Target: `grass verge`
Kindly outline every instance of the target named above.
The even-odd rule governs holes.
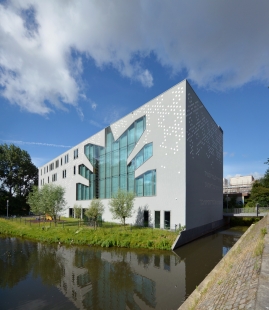
[[[62,224],[55,226],[48,222],[43,223],[31,223],[24,221],[17,220],[15,221],[0,219],[0,234],[5,235],[11,235],[44,242],[80,245],[86,245],[106,247],[142,248],[152,249],[171,250],[171,247],[178,233],[158,229],[146,228],[132,227],[132,229],[128,226],[124,227],[120,225],[106,225],[95,230],[91,227],[87,226],[69,226]]]

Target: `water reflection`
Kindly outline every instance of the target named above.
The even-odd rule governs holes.
[[[0,286],[2,288],[12,288],[21,281],[26,278],[31,269],[31,263],[29,260],[31,253],[35,252],[36,254],[36,249],[37,245],[27,241],[22,243],[15,238],[9,238],[1,240],[0,253],[0,271],[1,269]],[[13,271],[16,270],[16,272]]]
[[[114,248],[110,249],[83,247],[69,247],[34,243],[14,238],[0,238],[0,291],[1,309],[28,309],[31,302],[43,309],[131,309],[177,309],[185,299],[214,267],[240,236],[223,232],[200,239],[177,250],[176,253],[164,251],[131,250]]]
[[[177,249],[175,252],[181,259],[185,261],[186,271],[186,292],[185,299],[189,296],[196,287],[202,282],[206,275],[210,273],[211,271],[217,264],[221,259],[231,248],[239,239],[242,233],[235,233],[229,230],[209,235],[198,240],[192,243],[190,243],[181,248]]]

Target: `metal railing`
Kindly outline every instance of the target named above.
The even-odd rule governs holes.
[[[227,209],[223,209],[223,213],[243,214],[246,213],[257,213],[257,211],[256,207],[249,208],[245,207],[247,208],[237,208]],[[265,213],[269,212],[269,207],[258,207],[258,214]]]

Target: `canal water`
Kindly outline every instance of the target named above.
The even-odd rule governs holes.
[[[23,310],[42,309],[66,309],[177,309],[206,276],[229,250],[243,233],[232,230],[225,230],[199,239],[178,249],[174,252],[166,251],[132,250],[134,249],[80,247],[74,246],[70,247],[38,243],[11,237],[0,237],[0,310],[13,309]]]

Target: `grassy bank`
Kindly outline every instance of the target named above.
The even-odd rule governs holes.
[[[86,245],[106,247],[113,247],[142,248],[155,249],[170,250],[173,243],[177,235],[177,233],[164,230],[148,228],[144,228],[116,225],[107,224],[94,230],[92,227],[78,225],[72,226],[67,224],[67,222],[62,222],[56,226],[52,223],[47,222],[35,223],[24,220],[10,220],[0,219],[0,234],[7,235],[16,236],[39,241],[51,243],[56,243],[80,245]]]

